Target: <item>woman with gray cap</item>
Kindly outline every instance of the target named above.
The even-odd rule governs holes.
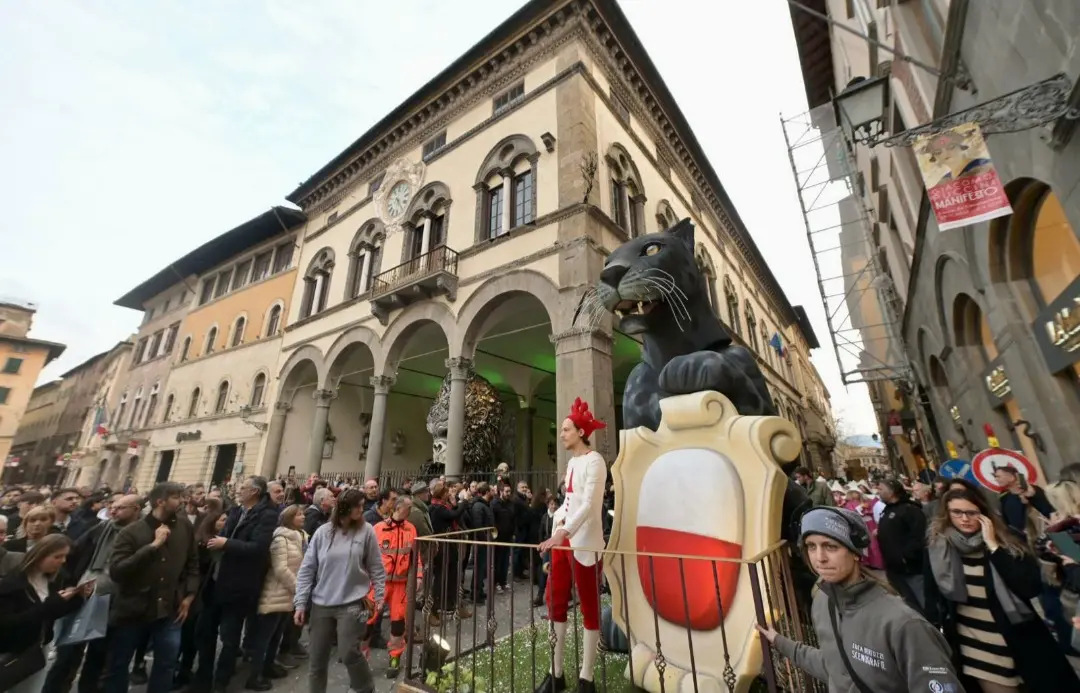
[[[818,507],[808,512],[801,519],[800,547],[808,564],[820,578],[812,605],[812,618],[819,648],[793,641],[779,634],[771,627],[758,626],[759,631],[775,649],[813,677],[828,683],[830,693],[908,693],[913,690],[934,693],[963,693],[944,637],[920,615],[863,570],[859,560],[870,543],[870,535],[860,514],[846,509]]]

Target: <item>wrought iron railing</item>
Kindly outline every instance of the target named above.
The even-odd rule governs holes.
[[[393,268],[378,274],[374,279],[372,287],[372,297],[378,297],[426,276],[440,273],[445,273],[457,276],[458,253],[445,246],[439,246],[426,253],[411,259]]]
[[[603,616],[593,676],[599,693],[631,693],[647,676],[658,693],[722,689],[732,693],[825,691],[826,687],[772,652],[764,639],[747,640],[747,614],[753,623],[771,623],[779,632],[795,640],[816,644],[807,614],[809,590],[795,584],[786,543],[779,542],[754,558],[738,559],[603,550],[594,553],[620,577],[613,596],[604,573],[599,574],[595,587]],[[543,613],[543,586],[549,572],[535,545],[488,540],[477,529],[420,538],[413,549],[407,586],[406,648],[400,663],[403,690],[442,693],[532,693],[550,669],[556,643],[555,632]],[[638,570],[654,575],[651,602],[656,603],[657,584],[663,582],[669,611],[680,591],[687,624],[677,625],[652,613],[643,619],[638,611],[633,615],[623,578]],[[577,593],[569,608],[563,672],[571,689],[583,658],[583,634]],[[742,626],[729,624],[729,610],[741,600],[742,620]],[[730,580],[751,586],[733,599]],[[630,623],[631,639],[614,626]],[[696,620],[709,621],[707,633]],[[681,589],[671,593],[670,584],[681,584]]]

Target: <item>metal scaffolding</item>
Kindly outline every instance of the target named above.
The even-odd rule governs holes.
[[[837,127],[832,104],[825,104],[798,116],[781,120],[821,295],[843,384],[910,380],[912,375],[900,335],[901,305],[891,278],[882,269],[883,256],[873,233],[877,222],[863,195],[863,181],[841,129]]]

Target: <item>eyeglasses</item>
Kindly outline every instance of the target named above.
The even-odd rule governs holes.
[[[981,514],[981,512],[977,510],[962,510],[950,509],[949,513],[951,517],[959,519],[961,518],[966,519],[977,519]]]

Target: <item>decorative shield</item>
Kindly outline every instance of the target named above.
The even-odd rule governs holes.
[[[802,445],[796,426],[779,417],[741,417],[728,399],[714,391],[661,399],[662,422],[657,433],[645,428],[621,431],[621,452],[612,469],[618,503],[604,568],[611,589],[613,617],[629,639],[631,659],[626,672],[634,684],[652,693],[721,693],[731,681],[736,691],[745,692],[761,670],[762,656],[754,626],[756,619],[748,565],[737,561],[752,558],[780,541],[781,513],[786,480],[778,462],[795,459]]]

